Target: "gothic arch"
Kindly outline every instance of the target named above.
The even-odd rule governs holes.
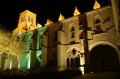
[[[113,43],[106,41],[100,41],[98,42],[97,42],[90,46],[89,51],[90,49],[89,56],[88,54],[89,62],[88,60],[89,64],[90,70],[98,71],[101,70],[99,71],[108,70],[118,70],[119,68],[120,58],[119,53],[119,49],[117,48],[118,47],[113,44]]]
[[[72,22],[69,26],[70,31],[75,31],[76,27],[77,26],[73,23]]]
[[[70,68],[74,68],[75,67],[76,68],[80,66],[80,55],[81,53],[78,48],[72,47],[73,48],[69,48],[66,53],[67,53],[67,59],[66,57],[67,61],[67,67]]]
[[[103,22],[102,21],[102,19],[100,15],[96,15],[94,18],[94,20],[95,24]]]
[[[89,46],[89,51],[90,51],[95,47],[99,45],[109,45],[115,49],[119,57],[119,62],[120,60],[120,53],[118,48],[116,47],[118,46],[116,46],[112,43],[108,41],[100,41],[98,42],[97,42]]]

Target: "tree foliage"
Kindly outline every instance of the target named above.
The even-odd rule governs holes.
[[[23,49],[24,45],[23,47],[24,43],[23,44],[22,40],[17,40],[16,37],[13,37],[12,33],[6,31],[0,28],[0,51],[12,54],[12,55],[16,55],[17,57],[23,50],[24,52],[24,47]]]

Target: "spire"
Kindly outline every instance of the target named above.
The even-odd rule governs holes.
[[[38,23],[37,26],[37,28],[41,28],[42,26],[42,25]]]
[[[80,14],[79,9],[78,11],[77,7],[75,7],[74,14],[72,15],[76,16]]]
[[[95,2],[93,8],[94,10],[100,8],[101,5],[99,4],[97,0],[95,0]]]
[[[45,25],[49,25],[49,24],[53,23],[51,20],[47,19],[47,21]]]
[[[60,13],[60,15],[58,21],[64,20],[65,19],[63,15]]]

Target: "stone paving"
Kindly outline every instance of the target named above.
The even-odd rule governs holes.
[[[87,74],[80,76],[78,76],[70,79],[120,79],[120,72],[99,72],[97,73],[93,73]]]

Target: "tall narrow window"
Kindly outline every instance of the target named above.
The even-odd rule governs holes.
[[[77,60],[77,67],[81,66],[80,65],[80,55],[78,53]]]
[[[74,61],[72,57],[71,60],[71,67],[74,67]]]
[[[29,15],[28,20],[30,23],[30,17]]]
[[[21,22],[23,22],[25,17],[21,17]]]
[[[71,31],[75,31],[75,28],[73,27],[72,26]]]
[[[67,57],[67,67],[70,67],[69,57],[68,59]]]
[[[31,22],[33,23],[33,18],[31,18]]]
[[[74,61],[75,63],[75,67],[78,67],[78,62],[79,64],[78,59],[78,57],[75,57]]]

